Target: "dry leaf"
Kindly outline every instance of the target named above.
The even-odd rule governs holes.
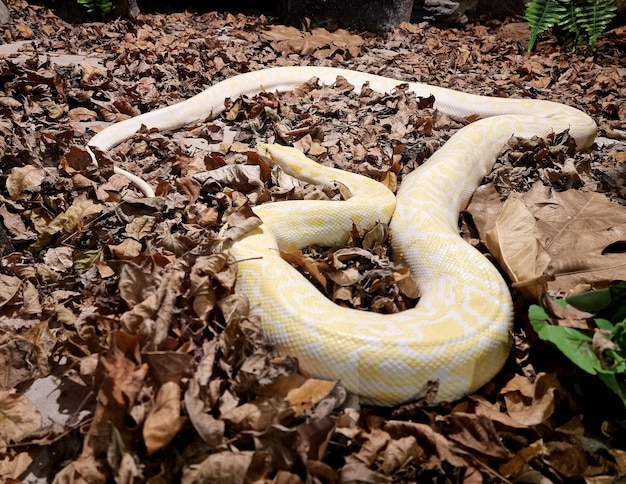
[[[548,284],[549,289],[555,293],[566,294],[578,284],[583,283],[594,284],[626,279],[626,255],[619,248],[614,252],[611,248],[612,244],[623,242],[626,238],[626,207],[608,201],[606,197],[599,193],[585,193],[573,190],[560,193],[551,192],[545,187],[536,185],[524,198],[537,221],[537,228],[545,241],[544,246],[551,258],[556,279]]]
[[[186,417],[180,416],[181,390],[179,384],[172,381],[163,383],[157,393],[155,405],[145,420],[143,428],[143,436],[147,451],[149,455],[161,449],[171,442],[171,441],[180,430],[186,421]]]
[[[610,202],[600,193],[587,193],[571,190],[557,193],[537,182],[524,196],[511,195],[504,204],[492,228],[483,234],[488,248],[518,287],[530,297],[537,298],[542,292],[542,287],[546,284],[551,293],[568,294],[580,284],[605,284],[612,281],[626,279],[626,257],[619,245],[626,239],[626,208]],[[480,208],[485,205],[495,207],[498,203],[494,197],[487,197],[476,204],[475,220],[481,221],[479,230],[487,228],[490,224],[480,220],[483,212],[492,215],[496,208]]]
[[[276,417],[282,406],[273,400],[265,400],[252,403],[245,403],[229,411],[222,414],[222,419],[231,425],[236,429],[240,431],[244,430],[261,431],[267,430],[272,423],[274,423]]]
[[[19,199],[23,191],[29,188],[39,186],[45,177],[44,171],[32,165],[27,165],[23,167],[16,167],[11,170],[6,180],[6,187],[11,199],[15,200]]]
[[[299,418],[303,413],[311,410],[313,406],[330,394],[338,383],[334,381],[320,380],[311,378],[304,381],[302,385],[289,391],[286,396],[285,399],[295,411],[295,416]]]
[[[116,259],[121,260],[132,260],[140,255],[142,251],[142,244],[136,240],[132,238],[128,238],[123,240],[120,244],[108,246],[112,256]]]
[[[289,52],[300,53],[304,55],[310,55],[318,50],[330,48],[324,52],[326,58],[330,57],[335,51],[340,50],[346,51],[353,57],[359,55],[364,40],[359,36],[351,33],[345,30],[339,29],[332,33],[322,28],[316,28],[309,32],[303,32],[293,27],[280,26],[273,26],[268,30],[261,34],[265,39],[270,41],[274,49],[278,51],[287,53]]]
[[[7,483],[14,482],[9,479],[15,480],[15,482],[24,482],[17,479],[24,473],[33,461],[33,459],[28,452],[20,452],[15,456],[11,457],[6,454],[4,458],[0,459],[0,474]]]
[[[546,373],[539,373],[533,383],[526,376],[516,375],[510,380],[500,392],[504,398],[508,414],[515,420],[521,424],[528,426],[537,425],[547,421],[553,415],[557,401],[555,399],[558,392],[562,392],[561,386],[554,374]]]
[[[21,281],[19,278],[2,274],[0,274],[0,308],[6,304],[14,298],[20,289],[21,285]]]
[[[64,223],[63,227],[67,232],[71,233],[82,228],[101,213],[104,207],[103,205],[97,204],[90,200],[84,200],[76,203],[71,206],[66,210],[65,214],[67,218]]]
[[[201,388],[200,382],[203,378],[197,373],[191,381],[188,388],[184,396],[185,408],[192,424],[200,436],[207,444],[211,448],[215,448],[221,444],[224,436],[225,427],[225,423],[222,419],[217,419],[210,414],[210,409],[200,397]]]
[[[522,449],[518,452],[507,462],[501,465],[499,469],[502,474],[507,478],[521,473],[532,459],[543,454],[544,451],[543,442],[541,439]]]
[[[152,216],[145,215],[133,218],[131,222],[126,225],[125,235],[139,241],[153,233],[156,225],[156,219]]]
[[[564,307],[556,303],[556,301],[552,298],[544,296],[541,301],[542,305],[550,315],[554,316],[554,318],[550,318],[550,323],[560,326],[566,326],[586,330],[594,330],[597,326],[593,319],[594,314],[580,310],[569,304]]]
[[[241,484],[260,481],[266,474],[269,470],[267,453],[251,451],[235,452],[226,451],[210,455],[200,463],[189,466],[184,470],[181,484],[197,484],[201,483],[212,484],[221,484],[226,483],[237,484]]]
[[[550,264],[550,257],[543,248],[541,235],[537,229],[535,219],[521,199],[517,196],[511,195],[504,204],[500,213],[495,222],[494,227],[485,234],[485,242],[490,251],[513,280],[515,284],[528,294],[530,298],[537,298],[542,294],[545,283],[543,276],[547,271]]]
[[[414,436],[408,436],[396,440],[392,440],[383,452],[381,468],[384,473],[389,475],[409,461],[414,459],[420,455],[421,453],[416,440]]]
[[[19,394],[12,390],[7,391],[0,391],[0,438],[5,441],[16,441],[28,434],[37,430],[41,424],[41,416],[35,405],[31,403],[25,395]]]
[[[460,412],[455,412],[441,419],[443,423],[443,428],[442,432],[447,438],[460,445],[467,450],[487,456],[498,458],[505,458],[509,457],[510,453],[503,445],[496,431],[492,421],[484,416]]]

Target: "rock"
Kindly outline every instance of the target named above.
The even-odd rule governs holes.
[[[442,25],[447,25],[464,24],[468,21],[467,13],[478,5],[478,0],[462,0],[458,1],[448,0],[415,0],[412,17],[412,21],[417,23],[426,21]]]
[[[397,26],[402,22],[410,22],[413,0],[279,0],[279,13],[283,22],[300,27],[305,17],[311,20],[311,27],[322,27],[332,31],[338,28],[347,28],[357,30],[366,30],[378,32]]]

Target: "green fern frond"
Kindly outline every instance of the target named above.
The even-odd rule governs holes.
[[[103,18],[112,11],[112,0],[76,0],[78,4],[80,4],[84,6],[89,14]]]
[[[560,41],[566,44],[585,44],[594,47],[598,37],[606,28],[610,22],[615,16],[616,10],[615,0],[531,0],[526,5],[525,18],[530,27],[530,32],[528,50],[532,50],[535,44],[538,35],[550,28],[555,27],[555,34]]]
[[[613,0],[592,0],[580,1],[576,2],[575,14],[576,16],[576,23],[585,31],[588,45],[592,47],[595,45],[597,39],[615,16],[617,8]]]
[[[529,52],[534,46],[537,36],[541,33],[552,27],[560,21],[566,13],[566,7],[557,0],[533,0],[526,4],[525,13],[525,18],[530,27],[530,35],[528,48]]]
[[[578,22],[577,17],[577,10],[579,3],[576,1],[567,1],[564,6],[566,11],[561,19],[557,23],[558,30],[555,33],[561,40],[563,44],[572,46],[582,42],[584,38],[584,31]]]

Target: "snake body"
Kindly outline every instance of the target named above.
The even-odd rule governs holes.
[[[105,151],[132,136],[142,126],[168,131],[224,110],[224,99],[266,91],[288,91],[315,77],[330,85],[341,75],[358,90],[365,83],[378,92],[387,92],[404,83],[418,96],[435,96],[435,109],[461,119],[475,114],[481,119],[461,129],[424,164],[405,178],[395,198],[382,184],[358,175],[318,165],[294,149],[269,144],[259,147],[260,153],[301,179],[322,183],[341,181],[353,194],[347,201],[290,201],[270,203],[253,208],[264,224],[234,243],[230,252],[239,260],[237,289],[249,297],[253,314],[261,315],[265,336],[280,349],[299,358],[302,367],[315,376],[340,380],[348,390],[360,395],[366,404],[394,405],[421,397],[429,381],[440,382],[436,400],[454,400],[475,390],[493,378],[505,362],[511,346],[512,304],[508,288],[499,273],[485,258],[458,236],[457,217],[486,173],[490,171],[497,154],[512,135],[530,138],[568,129],[580,148],[589,147],[595,138],[596,126],[590,117],[574,108],[548,101],[483,97],[419,83],[411,83],[350,70],[324,67],[277,67],[239,75],[221,82],[186,101],[114,124],[97,134],[87,145]],[[407,264],[420,286],[421,299],[415,308],[392,315],[375,314],[337,306],[317,291],[306,279],[282,259],[276,249],[291,250],[312,244],[335,245],[344,242],[353,223],[364,228],[389,219],[395,256]],[[154,193],[146,183],[136,177],[134,182],[150,197]]]

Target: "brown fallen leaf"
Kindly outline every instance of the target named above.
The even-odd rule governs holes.
[[[255,431],[262,432],[268,429],[272,424],[276,423],[276,419],[280,411],[284,409],[286,405],[285,403],[276,399],[265,399],[250,403],[245,403],[232,409],[222,414],[221,418],[233,428],[239,431]]]
[[[17,277],[0,274],[0,307],[1,307],[10,302],[18,293],[21,287],[21,280]]]
[[[382,455],[382,461],[381,468],[384,473],[388,475],[391,474],[406,463],[413,460],[421,454],[416,438],[412,436],[407,436],[399,439],[391,440]]]
[[[14,456],[7,455],[0,459],[0,476],[3,476],[7,483],[13,482],[12,479],[16,483],[21,481],[18,480],[19,476],[25,472],[32,462],[34,460],[28,452],[21,452]]]
[[[81,459],[91,455],[98,457],[105,455],[109,447],[113,434],[125,428],[125,419],[132,408],[136,403],[148,371],[148,366],[140,361],[138,337],[115,330],[109,337],[109,351],[99,359],[97,371],[93,383],[98,394],[96,407],[93,420],[88,431],[88,438]]]
[[[353,34],[343,29],[339,29],[332,33],[322,28],[318,28],[314,29],[309,32],[301,31],[293,27],[279,25],[271,27],[260,35],[271,43],[272,47],[277,51],[285,53],[291,52],[306,55],[310,55],[317,51],[323,50],[326,58],[330,57],[333,53],[339,50],[347,51],[351,57],[359,56],[364,40],[359,35]]]
[[[504,399],[508,414],[519,423],[528,426],[537,425],[547,421],[553,414],[557,405],[556,396],[564,392],[555,374],[549,373],[539,373],[533,382],[523,375],[515,375],[504,387],[500,392]]]
[[[79,200],[67,209],[65,213],[66,217],[66,220],[63,226],[64,230],[69,233],[72,233],[86,226],[87,223],[102,213],[104,206],[99,204],[97,204],[90,200]]]
[[[507,478],[521,474],[523,471],[527,470],[528,463],[534,458],[542,455],[544,451],[543,441],[540,439],[525,447],[518,452],[508,461],[499,467],[499,471]]]
[[[37,430],[41,424],[41,415],[33,403],[24,395],[17,393],[12,389],[7,391],[0,391],[0,442],[15,441],[28,434]]]
[[[514,282],[528,297],[535,298],[540,296],[546,283],[550,293],[563,295],[573,292],[579,284],[605,285],[614,280],[626,280],[626,255],[619,244],[626,239],[626,208],[608,201],[604,195],[597,193],[586,193],[573,190],[557,193],[537,182],[524,196],[513,195],[503,204],[494,225],[482,221],[484,213],[492,214],[498,210],[484,205],[496,207],[500,203],[493,197],[482,198],[476,206],[478,211],[474,219],[489,249]]]
[[[226,451],[210,455],[200,463],[191,465],[184,469],[181,484],[195,484],[199,483],[214,484],[232,483],[233,484],[243,484],[249,482],[259,482],[269,471],[269,456],[267,452],[247,451],[238,452]]]
[[[479,415],[460,412],[455,412],[440,419],[443,426],[442,433],[449,439],[468,451],[482,455],[503,459],[510,457],[510,452],[502,443],[492,422],[489,418]]]
[[[338,382],[332,381],[310,378],[304,381],[302,385],[289,391],[284,399],[294,408],[295,417],[300,417],[303,413],[311,410],[313,406],[331,393]]]
[[[551,258],[556,279],[548,284],[548,288],[555,293],[566,294],[578,284],[597,284],[626,279],[626,255],[617,246],[614,250],[612,245],[626,240],[626,208],[610,201],[601,193],[585,193],[574,190],[557,193],[537,184],[524,198],[537,221],[537,226],[542,238],[546,239],[545,248]]]
[[[23,191],[40,185],[45,176],[44,171],[32,165],[27,165],[23,167],[16,167],[11,170],[6,180],[6,187],[11,199],[15,200],[19,199]]]
[[[114,245],[109,245],[108,247],[111,252],[112,256],[116,259],[121,260],[132,260],[140,255],[142,250],[142,244],[136,240],[131,238],[128,238],[123,240],[120,244]]]
[[[592,330],[596,328],[596,324],[593,320],[594,314],[580,310],[568,304],[564,307],[556,303],[552,298],[543,296],[542,299],[542,305],[552,317],[550,319],[551,324],[554,324],[560,326],[566,326],[586,330]]]
[[[544,452],[543,461],[568,478],[579,478],[585,475],[590,465],[590,463],[578,439],[564,440],[554,441],[544,443]]]
[[[105,482],[107,478],[107,472],[101,462],[95,458],[93,454],[87,450],[82,453],[80,457],[75,460],[68,463],[54,478],[54,483],[72,483],[79,484],[98,483]]]
[[[511,195],[504,203],[493,228],[485,234],[485,242],[490,251],[513,280],[514,285],[522,290],[529,298],[538,298],[542,293],[546,282],[544,276],[548,271],[551,260],[544,248],[541,240],[541,235],[537,229],[535,219],[519,196]]]
[[[422,423],[398,421],[399,420],[389,420],[385,426],[385,430],[390,434],[393,439],[399,439],[408,436],[413,436],[418,443],[419,453],[413,457],[415,463],[427,469],[433,469],[439,467],[443,462],[447,462],[455,466],[466,466],[464,460],[458,456],[452,451],[454,444],[443,435],[437,432],[430,426]]]
[[[370,469],[371,468],[360,462],[356,461],[347,463],[341,468],[340,481],[341,483],[352,484],[362,483],[375,484],[389,484],[390,480],[389,478],[383,474]]]
[[[148,415],[143,426],[143,436],[148,455],[150,455],[169,444],[183,426],[187,419],[186,417],[180,415],[181,409],[181,390],[179,384],[173,381],[163,383],[157,393],[155,405]]]

